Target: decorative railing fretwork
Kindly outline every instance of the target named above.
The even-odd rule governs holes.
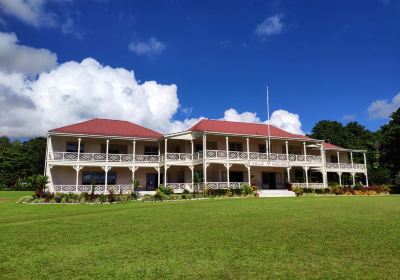
[[[324,188],[324,184],[322,183],[308,183],[308,185],[307,187],[307,183],[290,183],[292,184],[292,188],[298,187],[300,188],[304,188],[319,189]]]
[[[93,186],[91,185],[54,185],[54,192],[57,193],[83,193],[81,192],[91,193],[92,191]],[[96,185],[95,188],[95,193],[98,194],[104,193],[108,194],[111,190],[115,193],[127,193],[133,190],[133,189],[132,185],[108,185],[106,191],[106,186],[104,185]]]

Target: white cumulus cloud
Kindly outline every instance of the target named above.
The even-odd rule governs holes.
[[[248,122],[252,122],[257,123],[261,122],[259,116],[258,118],[257,113],[252,112],[248,112],[238,113],[236,109],[230,108],[224,112],[224,115],[223,120],[229,121]]]
[[[35,75],[51,69],[57,65],[57,55],[46,49],[39,49],[19,44],[17,37],[14,33],[6,33],[0,32],[0,69],[5,71],[14,72],[20,72],[29,75]]]
[[[301,127],[302,125],[300,118],[298,114],[291,113],[285,110],[280,109],[275,111],[271,114],[270,122],[271,124],[284,130],[295,134],[304,134]]]
[[[284,25],[282,21],[282,15],[277,14],[269,17],[265,19],[262,23],[258,24],[255,30],[256,34],[263,37],[266,36],[278,35],[279,34],[283,31]]]
[[[165,43],[161,42],[154,37],[151,37],[149,40],[145,41],[138,41],[132,42],[128,45],[128,49],[138,55],[144,55],[151,56],[158,55],[162,53],[166,47]]]
[[[399,108],[400,108],[400,91],[391,101],[386,99],[382,100],[377,100],[372,103],[369,107],[368,110],[369,118],[372,119],[383,119],[388,117],[395,111]]]
[[[302,125],[299,115],[281,109],[274,111],[271,115],[270,120],[270,124],[275,126],[286,131],[296,134],[304,134],[301,127]],[[225,111],[224,114],[223,120],[231,121],[235,121],[255,123],[262,123],[262,122],[255,112],[247,112],[239,113],[234,109],[232,108]],[[264,122],[267,123],[267,121]]]
[[[113,68],[109,66],[104,66],[92,58],[88,58],[80,62],[71,61],[61,64],[49,72],[43,72],[35,80],[30,80],[24,74],[0,72],[0,130],[3,134],[16,137],[24,137],[44,135],[49,129],[97,117],[106,118],[128,120],[162,132],[173,132],[186,129],[199,119],[191,119],[180,121],[174,120],[173,116],[177,112],[179,105],[176,85],[163,85],[153,81],[139,83],[135,78],[134,73],[123,68]]]
[[[13,17],[17,18],[25,23],[36,27],[47,26],[52,26],[56,25],[55,16],[53,13],[45,11],[44,7],[46,2],[45,0],[0,0],[0,7],[3,13]]]

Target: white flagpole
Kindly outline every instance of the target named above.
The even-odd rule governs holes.
[[[268,150],[270,154],[271,150],[271,146],[270,139],[271,141],[270,128],[270,118],[269,101],[269,95],[268,84],[267,86],[267,107],[268,123]]]

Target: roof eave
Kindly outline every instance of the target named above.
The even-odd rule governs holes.
[[[81,137],[100,138],[119,139],[122,140],[134,140],[153,141],[158,141],[162,138],[162,134],[161,136],[156,138],[144,137],[138,137],[134,136],[130,137],[126,136],[110,135],[87,134],[71,133],[57,132],[53,131],[48,131],[48,136],[62,136],[77,137]]]

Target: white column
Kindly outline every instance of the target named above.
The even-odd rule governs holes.
[[[353,158],[353,154],[354,153],[350,152],[351,163],[352,169],[354,169]]]
[[[248,183],[250,187],[251,185],[251,169],[250,165],[247,165],[248,173]]]
[[[161,167],[159,165],[157,168],[156,166],[157,174],[157,186],[158,188],[160,184],[161,174],[160,176],[160,171]]]
[[[303,141],[303,146],[304,160],[307,161],[306,157],[307,157],[306,147],[306,143],[304,142]]]
[[[168,185],[167,184],[167,143],[168,139],[165,139],[164,146],[164,157],[165,155],[164,162],[164,186]]]
[[[265,141],[266,148],[267,160],[269,160],[269,144],[267,138]]]
[[[109,170],[108,166],[105,166],[105,170],[104,168],[105,172],[105,192],[107,192],[108,180],[108,170]]]
[[[203,134],[203,180],[204,188],[206,188],[207,180],[207,171],[206,154],[206,134]]]
[[[339,169],[341,168],[340,165],[340,154],[338,150],[337,155],[337,159],[338,163],[337,161]]]
[[[77,157],[77,161],[80,161],[80,152],[81,142],[81,138],[78,138],[78,144]]]
[[[106,143],[106,162],[108,162],[108,158],[109,146],[109,141],[107,138]]]
[[[75,169],[76,171],[76,183],[75,181],[76,188],[76,192],[78,189],[79,179],[79,175],[80,167],[78,164]]]
[[[326,165],[325,152],[323,147],[323,143],[321,143],[320,151],[321,155],[322,167],[322,176],[324,188],[326,188],[328,187],[327,182],[327,178]]]
[[[192,161],[194,158],[193,159],[194,154],[194,144],[192,139],[191,141],[191,147]]]
[[[368,179],[367,164],[366,157],[366,153],[363,153],[364,161],[365,172],[366,180],[366,184],[368,188],[369,185]]]
[[[353,172],[351,173],[352,177],[353,186],[355,186],[355,173]]]
[[[133,143],[132,149],[133,163],[135,166],[136,154],[136,142],[134,139],[133,141],[132,145]]]
[[[227,137],[225,138],[226,142],[226,158],[229,159],[229,137]]]
[[[309,187],[308,174],[308,170],[309,168],[308,167],[304,167],[305,174],[306,180],[306,187],[308,188]]]
[[[291,167],[288,167],[287,169],[287,173],[288,183],[292,182],[291,181],[290,174]]]
[[[230,175],[229,174],[230,164],[226,163],[228,164],[224,164],[226,168],[227,172],[227,179],[228,189],[230,186]]]
[[[286,153],[287,161],[289,161],[289,154],[288,145],[288,141],[287,140],[285,141]]]
[[[250,157],[250,151],[249,142],[249,138],[246,138],[247,150],[247,158],[249,161]]]
[[[342,182],[341,178],[342,172],[338,172],[339,178],[339,185],[342,186]]]

